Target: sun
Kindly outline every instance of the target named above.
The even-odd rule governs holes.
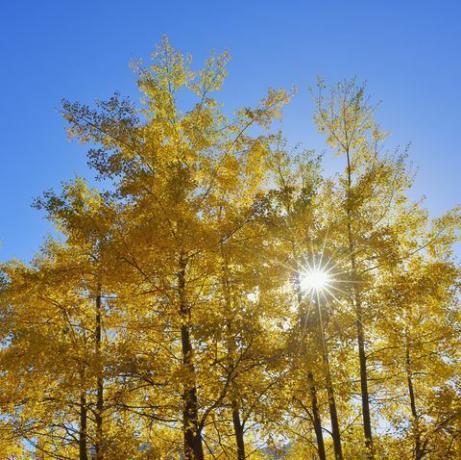
[[[300,288],[304,291],[314,293],[318,293],[321,291],[328,289],[331,281],[331,277],[327,271],[316,268],[312,268],[314,269],[309,269],[300,274]]]

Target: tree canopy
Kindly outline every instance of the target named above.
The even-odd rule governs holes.
[[[332,152],[344,159],[342,172],[329,176],[322,170],[322,156],[311,150],[291,147],[275,123],[294,94],[273,88],[257,104],[228,113],[216,95],[225,80],[228,55],[212,55],[200,71],[193,70],[191,59],[174,49],[166,38],[152,55],[152,64],[134,66],[142,101],[138,104],[117,94],[92,106],[63,100],[62,109],[70,137],[88,146],[87,161],[100,183],[96,188],[80,177],[44,194],[33,202],[59,230],[59,238],[49,237],[30,264],[15,260],[1,265],[0,302],[0,451],[4,459],[154,460],[255,459],[457,459],[461,457],[460,267],[454,253],[461,226],[461,214],[457,208],[435,218],[408,195],[414,178],[407,164],[407,152],[388,148],[388,134],[379,127],[366,87],[354,79],[329,86],[320,80],[311,91],[315,125]]]

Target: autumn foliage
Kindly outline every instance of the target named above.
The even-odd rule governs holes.
[[[406,163],[406,151],[389,150],[364,87],[350,80],[329,88],[321,80],[311,92],[316,125],[331,150],[343,159],[344,171],[329,178],[321,169],[321,157],[309,150],[292,149],[274,124],[293,94],[272,88],[257,105],[244,107],[230,115],[215,97],[226,76],[227,55],[211,56],[201,71],[192,71],[191,62],[164,40],[152,57],[152,65],[135,67],[142,102],[137,105],[117,94],[93,107],[64,100],[62,110],[71,137],[88,146],[88,162],[100,183],[92,188],[82,177],[65,183],[60,191],[47,191],[34,203],[58,227],[59,237],[48,239],[30,264],[14,261],[2,264],[0,292],[0,459],[142,460],[147,459],[351,459],[461,459],[460,270],[453,253],[461,223],[458,209],[433,219],[420,203],[408,198],[413,179]],[[326,289],[307,290],[302,277],[313,268],[329,274]]]

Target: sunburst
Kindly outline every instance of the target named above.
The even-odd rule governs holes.
[[[320,267],[311,267],[304,271],[300,275],[300,287],[302,291],[313,294],[317,294],[324,290],[328,290],[331,286],[332,281],[332,277],[329,271],[324,269]]]

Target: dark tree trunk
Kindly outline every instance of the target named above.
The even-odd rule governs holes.
[[[244,426],[240,418],[240,411],[238,401],[236,395],[233,395],[232,400],[232,414],[234,430],[237,448],[237,460],[245,460],[246,456],[245,455],[244,430]]]
[[[359,353],[360,371],[361,394],[362,402],[362,410],[364,433],[368,459],[374,459],[374,453],[372,435],[371,420],[369,400],[369,395],[367,373],[367,360],[365,350],[365,344],[362,317],[363,319],[362,309],[360,300],[356,300],[357,320],[356,319],[358,348]],[[359,297],[357,294],[356,299]]]
[[[95,460],[103,460],[103,422],[104,400],[103,369],[101,358],[102,321],[101,300],[101,290],[99,286],[96,298],[96,317],[95,340],[95,349],[98,362],[97,363],[98,368],[97,379],[97,396],[95,416],[96,428],[95,453]]]
[[[348,181],[347,196],[347,224],[351,271],[351,276],[353,283],[356,319],[357,338],[359,358],[362,410],[363,426],[367,458],[370,460],[374,459],[374,454],[371,421],[367,372],[367,362],[365,348],[365,342],[363,322],[363,312],[360,291],[357,285],[357,266],[355,254],[356,249],[355,244],[352,227],[353,216],[351,202],[352,172],[351,167],[350,154],[349,150],[346,150],[347,164],[347,177]]]
[[[320,413],[314,376],[310,365],[308,365],[307,378],[307,384],[310,396],[313,416],[313,425],[316,437],[317,447],[320,460],[326,460],[326,454]],[[302,306],[302,294],[300,285],[299,274],[296,278],[296,289],[299,314],[299,321],[301,332],[301,345],[302,355],[304,359],[307,357],[307,347],[306,343],[307,327],[307,318]]]
[[[79,441],[79,460],[88,460],[87,447],[87,410],[86,395],[83,390],[80,395],[80,418]]]
[[[234,333],[232,324],[233,306],[231,290],[229,284],[229,270],[222,242],[221,241],[220,247],[222,256],[224,261],[222,269],[223,269],[222,283],[226,312],[226,318],[227,349],[229,365],[229,372],[234,372],[231,382],[231,396],[232,418],[237,451],[237,460],[245,460],[244,424],[242,423],[240,415],[240,406],[236,389],[235,382],[237,375],[234,369],[234,363],[236,348]]]
[[[231,384],[231,396],[232,418],[237,450],[237,460],[245,460],[244,426],[240,417],[240,406],[236,387],[234,381]],[[234,366],[233,359],[235,352],[235,344],[234,339],[231,335],[232,328],[230,319],[227,321],[228,337],[228,351],[231,361],[230,365]],[[237,375],[234,375],[234,380]]]
[[[307,376],[308,384],[310,393],[311,401],[313,416],[313,424],[316,437],[318,453],[320,460],[326,460],[326,455],[322,429],[320,412],[318,404],[317,393],[314,378],[312,371],[308,371]]]
[[[414,450],[415,460],[421,460],[424,456],[424,449],[422,448],[420,427],[419,426],[419,416],[417,411],[415,394],[413,380],[413,375],[411,366],[410,345],[410,341],[407,332],[405,338],[406,367],[407,383],[410,402],[411,413],[413,420],[412,426],[413,424],[414,446]]]
[[[183,386],[183,423],[184,445],[184,454],[186,460],[203,460],[204,458],[201,433],[199,428],[198,415],[198,403],[195,371],[193,359],[193,350],[190,333],[190,328],[191,316],[190,307],[186,299],[185,290],[186,262],[183,257],[180,257],[179,264],[179,270],[177,276],[179,300],[179,310],[181,318],[181,338],[183,365],[186,372],[186,379]]]
[[[332,434],[335,456],[335,460],[342,460],[343,458],[341,440],[338,420],[337,411],[334,395],[333,388],[332,390],[331,382],[327,382],[327,390],[330,416],[332,427]]]
[[[317,298],[316,302],[318,314],[318,319],[320,339],[322,351],[322,355],[326,384],[332,430],[332,434],[335,456],[335,460],[343,460],[341,439],[338,418],[337,409],[335,399],[334,390],[332,382],[329,360],[328,348],[326,340],[321,307],[319,298]]]

